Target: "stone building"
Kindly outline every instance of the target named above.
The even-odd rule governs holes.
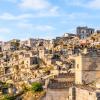
[[[90,55],[80,55],[76,57],[75,62],[75,83],[78,84],[88,84],[94,81],[99,78],[100,78],[100,56],[98,55],[94,55],[96,54],[92,55],[94,54]]]
[[[93,28],[83,27],[77,27],[76,31],[77,35],[80,39],[85,39],[94,33],[95,30]]]
[[[68,100],[100,100],[100,90],[98,89],[92,88],[88,86],[74,86],[76,87],[71,87],[69,90],[69,95]]]
[[[74,83],[72,87],[70,87],[69,91],[69,95],[68,100],[100,100],[100,56],[95,54],[95,53],[92,52],[92,54],[85,54],[83,55],[81,54],[75,57],[75,85]]]
[[[5,51],[7,51],[11,50],[11,43],[9,42],[5,42],[2,46],[2,50]]]
[[[43,47],[40,47],[39,50],[39,58],[44,60],[44,57],[45,51]]]

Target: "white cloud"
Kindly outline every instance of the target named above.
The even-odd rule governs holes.
[[[39,26],[35,26],[34,29],[37,30],[45,32],[50,31],[56,30],[55,29],[55,28],[51,26],[47,25],[37,25]]]
[[[96,9],[100,9],[100,0],[92,0],[88,1],[82,0],[65,0],[66,2],[66,4],[74,6],[77,6],[87,8]]]
[[[14,3],[17,3],[18,0],[6,0],[6,1]]]
[[[25,14],[19,15],[15,15],[8,13],[4,13],[0,15],[0,19],[3,20],[21,20],[29,18],[33,17],[32,16],[32,14]]]
[[[30,10],[34,10],[35,11],[33,17],[45,17],[54,16],[58,16],[59,14],[59,10],[58,12],[59,8],[60,7],[52,5],[51,2],[50,2],[47,0],[21,0],[20,4],[19,2],[19,7],[23,10],[29,11]]]
[[[88,7],[95,9],[100,9],[100,0],[93,0],[89,2],[87,6]]]
[[[77,13],[71,13],[66,15],[72,20],[73,18],[73,20],[76,19],[81,19],[79,18],[84,19],[91,18],[93,16],[85,12],[79,12]]]
[[[11,32],[11,30],[7,28],[0,28],[0,34],[6,34],[7,32],[7,34]]]
[[[49,32],[50,30],[50,32],[54,30],[55,30],[55,28],[49,25],[35,25],[31,23],[19,22],[18,24],[17,22],[17,27],[23,30],[23,29],[26,30],[32,31],[36,31],[41,32],[39,31],[44,32]]]
[[[14,20],[15,18],[16,17],[8,13],[2,13],[4,14],[0,15],[0,19],[7,20]]]
[[[17,24],[17,27],[21,29],[27,30],[28,29],[32,29],[33,27],[34,26],[30,23],[21,23],[21,22]]]
[[[2,3],[2,1],[6,2],[17,3],[18,0],[0,0]]]
[[[63,0],[65,1],[67,5],[76,6],[83,6],[84,4],[83,5],[83,0]]]
[[[37,13],[34,17],[38,17],[36,18],[41,17],[55,17],[60,16],[60,14],[58,10],[59,10],[59,8],[55,6],[55,7],[52,8],[47,10],[48,11],[42,11]]]
[[[58,11],[58,7],[53,7],[55,8],[52,8],[47,11],[42,11],[34,13],[27,13],[16,15],[9,13],[5,12],[5,13],[0,14],[0,20],[9,20],[7,21],[12,20],[26,20],[31,18],[35,18],[46,17],[56,17],[60,15]]]
[[[29,9],[39,10],[47,8],[51,6],[49,2],[46,0],[21,0],[21,3],[18,5],[22,8]]]

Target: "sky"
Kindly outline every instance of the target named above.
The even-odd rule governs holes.
[[[61,36],[65,33],[76,33],[76,27],[81,26],[86,26],[98,29],[100,28],[100,0],[0,0],[0,40],[7,41],[13,39],[22,39],[22,40],[30,38],[42,38],[51,39],[56,37],[57,36]]]

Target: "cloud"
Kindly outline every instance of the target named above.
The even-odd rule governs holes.
[[[94,16],[89,14],[85,12],[74,12],[76,13],[71,13],[66,15],[69,19],[74,20],[82,18],[80,19],[86,19],[94,17]]]
[[[44,17],[55,16],[59,15],[59,7],[52,4],[50,4],[52,3],[47,0],[21,0],[21,2],[17,5],[22,9],[20,10],[29,11],[33,10],[34,12],[34,16],[32,17]]]
[[[68,5],[81,7],[85,8],[96,9],[100,9],[100,0],[88,0],[90,1],[82,0],[72,0],[68,1],[70,0],[65,0],[66,4]],[[68,4],[68,2],[69,2],[69,3]]]
[[[44,32],[51,31],[55,30],[55,28],[51,26],[47,25],[39,25],[33,28],[36,30],[43,31]]]
[[[5,13],[0,14],[0,20],[9,20],[7,21],[11,20],[9,21],[14,20],[22,20],[34,18],[48,17],[55,17],[60,16],[59,12],[58,11],[58,7],[53,7],[55,8],[50,9],[47,11],[43,11],[31,13],[27,13],[16,15],[9,13],[5,12]]]
[[[96,17],[85,12],[72,12],[70,13],[66,13],[62,16],[61,21],[62,25],[63,24],[69,23],[76,20],[78,21],[81,20],[85,20]]]
[[[21,22],[19,23],[17,23],[17,27],[23,30],[24,29],[25,30],[34,31],[43,32],[47,32],[55,30],[55,28],[49,25],[37,25],[29,23]]]
[[[20,20],[30,18],[32,17],[32,14],[27,14],[15,15],[8,13],[4,13],[0,15],[0,19],[3,20]]]
[[[63,0],[65,1],[67,5],[72,6],[84,6],[83,0]]]
[[[4,0],[6,1],[14,3],[17,3],[17,0]]]
[[[7,28],[0,28],[0,34],[6,34],[7,32],[7,34],[11,32],[11,30]]]
[[[34,17],[38,17],[36,18],[41,17],[56,17],[61,16],[58,10],[59,10],[59,7],[56,6],[52,8],[47,10],[48,11],[41,11],[36,13]]]
[[[29,9],[38,10],[45,9],[51,6],[51,4],[46,0],[21,0],[21,3],[18,5],[22,8]]]
[[[100,0],[93,0],[89,2],[87,7],[89,7],[93,9],[100,9]]]
[[[19,22],[21,23],[17,23],[17,27],[21,29],[27,30],[28,29],[32,29],[33,27],[34,26],[30,23],[25,23]]]
[[[6,2],[17,3],[17,0],[0,0],[2,2]]]

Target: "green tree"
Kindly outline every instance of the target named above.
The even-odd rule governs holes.
[[[33,82],[35,83],[32,83],[32,90],[35,92],[39,92],[43,90],[42,84],[37,82]]]
[[[4,95],[3,99],[0,100],[15,100],[15,97],[14,96]]]

